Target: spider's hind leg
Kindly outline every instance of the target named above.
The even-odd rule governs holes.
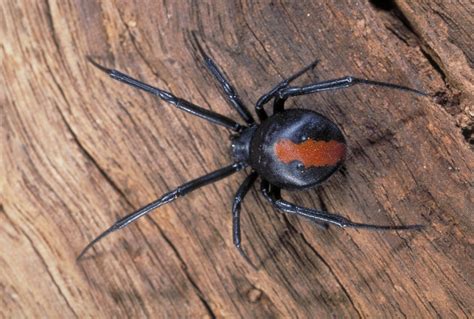
[[[342,78],[319,82],[299,87],[287,87],[280,89],[276,98],[275,103],[280,103],[290,97],[310,94],[325,91],[341,89],[347,88],[356,85],[365,85],[383,87],[412,93],[423,96],[427,96],[428,94],[419,90],[397,84],[366,79],[359,78],[351,76],[347,76]]]
[[[323,211],[320,211],[296,205],[285,200],[281,197],[279,189],[272,186],[266,181],[262,181],[261,190],[266,199],[276,207],[276,208],[285,212],[298,215],[308,219],[318,224],[332,224],[344,228],[359,228],[371,230],[378,230],[382,231],[389,230],[395,231],[396,230],[418,230],[424,227],[421,225],[375,225],[352,222],[352,221],[342,216]]]
[[[260,97],[256,104],[255,110],[260,120],[261,121],[265,120],[268,116],[264,109],[264,105],[270,101],[273,98],[277,96],[279,91],[287,87],[290,83],[298,78],[307,72],[313,69],[318,64],[319,60],[316,60],[306,66],[289,77],[283,80],[274,87],[268,92]],[[283,110],[284,101],[279,105],[274,104],[274,112],[279,112]]]

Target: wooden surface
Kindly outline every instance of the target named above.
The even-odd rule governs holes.
[[[471,1],[403,1],[377,7],[365,1],[249,1],[245,2],[173,1],[130,2],[54,1],[6,1],[0,5],[1,129],[0,315],[5,318],[138,317],[247,317],[356,318],[360,317],[473,318],[473,154],[468,141],[472,142],[473,46],[473,9]],[[301,107],[321,112],[341,126],[349,142],[350,155],[344,168],[320,188],[298,193],[284,193],[289,199],[305,206],[328,209],[357,221],[384,224],[426,224],[424,231],[380,233],[332,228],[325,231],[302,219],[277,213],[254,188],[243,205],[243,242],[258,270],[251,269],[232,245],[230,204],[245,171],[176,201],[103,241],[81,263],[74,260],[85,244],[116,220],[184,182],[230,163],[228,131],[176,110],[157,99],[112,80],[86,62],[87,55],[215,111],[238,118],[203,65],[191,39],[192,30],[235,85],[243,101],[252,109],[256,99],[284,76],[317,58],[322,59],[316,70],[300,82],[351,75],[400,83],[430,92],[435,98],[425,98],[394,91],[364,87],[291,99],[287,107]]]

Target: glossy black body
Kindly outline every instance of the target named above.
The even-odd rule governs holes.
[[[243,130],[239,133],[231,136],[231,155],[234,161],[239,162],[244,162],[248,165],[249,161],[250,151],[250,145],[255,132],[260,126],[253,125],[253,126],[248,127]]]
[[[322,182],[332,175],[342,164],[342,160],[335,165],[306,167],[300,161],[294,161],[290,163],[284,163],[276,155],[274,150],[275,144],[283,139],[287,139],[299,144],[309,139],[316,141],[336,141],[345,144],[345,139],[338,126],[324,116],[316,112],[302,109],[290,109],[274,114],[264,121],[257,129],[250,143],[249,165],[254,169],[270,183],[278,187],[292,190],[312,187]]]
[[[111,233],[123,228],[159,207],[206,185],[226,177],[250,166],[251,170],[237,191],[232,205],[233,241],[241,254],[248,260],[241,247],[240,216],[241,202],[259,176],[261,180],[261,191],[265,198],[278,209],[287,213],[296,214],[324,227],[331,224],[341,227],[362,228],[377,230],[398,230],[419,229],[421,225],[397,226],[386,226],[357,223],[341,216],[324,211],[302,207],[284,200],[281,195],[280,188],[299,189],[311,187],[324,181],[341,166],[344,156],[336,157],[337,161],[331,160],[329,165],[306,166],[296,161],[285,163],[278,159],[274,150],[275,143],[283,139],[298,144],[308,139],[319,142],[324,141],[331,141],[343,146],[345,153],[345,140],[339,128],[326,117],[313,111],[299,109],[285,110],[284,105],[287,98],[294,96],[344,88],[359,84],[378,86],[406,91],[422,95],[422,92],[400,85],[357,78],[349,76],[343,78],[315,83],[303,86],[290,86],[291,82],[316,66],[315,61],[278,84],[258,99],[255,108],[260,123],[256,122],[252,115],[240,99],[235,90],[214,62],[205,54],[196,38],[196,47],[201,53],[208,69],[219,83],[232,107],[236,110],[245,124],[240,124],[225,116],[203,108],[163,90],[147,84],[119,71],[106,68],[89,59],[92,64],[113,78],[126,84],[154,95],[178,109],[189,113],[215,124],[220,125],[235,132],[231,139],[231,155],[235,163],[190,181],[163,195],[151,203],[120,219],[86,246],[77,258],[79,259],[97,242]],[[273,100],[273,114],[269,117],[263,107]],[[319,152],[320,148],[314,148],[310,153],[314,155],[314,150]],[[333,154],[328,149],[327,154]]]

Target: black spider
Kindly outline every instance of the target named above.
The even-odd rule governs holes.
[[[246,124],[242,125],[227,117],[202,108],[163,90],[153,87],[116,70],[106,68],[89,59],[92,64],[113,78],[154,95],[182,110],[229,129],[236,133],[231,138],[233,164],[186,183],[160,197],[156,200],[119,220],[87,245],[77,258],[80,259],[90,247],[109,234],[126,226],[155,209],[205,185],[209,184],[228,176],[250,165],[252,171],[246,178],[237,191],[232,205],[233,225],[233,242],[241,254],[248,260],[241,246],[240,217],[241,202],[258,177],[261,177],[261,190],[265,198],[277,208],[288,213],[294,213],[325,227],[332,223],[340,227],[361,228],[380,230],[409,230],[420,229],[423,225],[393,226],[386,226],[357,223],[338,215],[299,206],[282,199],[279,189],[304,189],[320,184],[335,172],[345,160],[346,148],[345,139],[339,128],[326,117],[316,112],[302,109],[284,110],[284,103],[289,97],[349,87],[358,84],[379,86],[411,92],[421,95],[427,95],[420,91],[400,85],[358,78],[350,76],[301,86],[290,86],[291,82],[315,67],[318,61],[312,63],[290,77],[282,81],[267,93],[260,97],[256,104],[255,110],[261,123],[256,123],[250,112],[242,103],[234,89],[213,61],[198,44],[198,48],[204,59],[207,68],[222,86],[232,107],[237,111]],[[273,99],[273,112],[269,118],[263,106]]]

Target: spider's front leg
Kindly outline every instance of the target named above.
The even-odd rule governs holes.
[[[267,181],[262,181],[261,190],[266,199],[276,207],[276,208],[285,212],[298,215],[308,219],[318,224],[332,224],[344,228],[359,228],[373,230],[418,230],[424,227],[423,225],[376,225],[352,222],[352,221],[342,216],[323,211],[303,207],[293,204],[281,198],[280,189],[270,185]]]
[[[184,184],[171,191],[166,193],[159,198],[134,212],[116,221],[113,225],[103,232],[88,244],[82,251],[77,258],[77,261],[81,259],[87,251],[99,241],[113,232],[120,230],[156,209],[173,201],[178,198],[186,195],[191,192],[204,186],[215,182],[241,170],[241,169],[245,168],[246,164],[242,162],[238,162],[223,168],[221,168]]]
[[[311,63],[288,78],[283,80],[274,87],[267,93],[260,97],[256,104],[255,110],[261,122],[263,122],[268,116],[264,109],[264,105],[270,101],[273,98],[279,95],[279,91],[285,88],[293,81],[305,73],[312,69],[318,64],[319,60],[316,60]],[[283,103],[280,105],[274,105],[274,112],[279,112],[283,110]]]
[[[192,36],[198,50],[203,58],[207,68],[219,83],[224,91],[226,95],[228,100],[233,108],[237,111],[246,124],[250,126],[255,124],[255,121],[251,114],[247,108],[242,102],[239,97],[234,88],[217,65],[206,53],[202,47],[196,36],[195,32],[192,32]]]
[[[228,128],[236,132],[240,132],[244,127],[231,119],[215,112],[203,108],[181,98],[177,97],[171,93],[145,83],[117,70],[107,68],[97,63],[90,57],[88,57],[89,62],[97,68],[111,77],[116,80],[124,83],[130,86],[147,92],[154,95],[181,110],[204,119],[208,121]]]

